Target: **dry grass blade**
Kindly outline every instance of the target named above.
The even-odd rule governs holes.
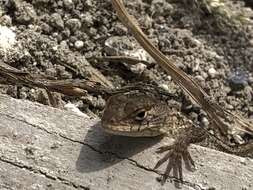
[[[144,60],[140,60],[140,59],[127,56],[104,56],[102,57],[94,57],[88,58],[88,60],[92,60],[101,61],[119,62],[124,62],[130,65],[134,65],[138,63],[142,63],[147,65],[151,64],[149,62]]]
[[[211,99],[199,85],[184,72],[176,67],[173,63],[173,60],[168,58],[153,45],[147,37],[142,31],[138,25],[136,19],[129,15],[121,0],[112,0],[113,7],[116,11],[119,18],[122,22],[132,33],[136,39],[140,44],[173,79],[189,96],[205,110],[213,127],[221,132],[225,137],[228,131],[229,127],[236,128],[249,133],[253,135],[253,126],[249,123],[243,118],[234,115],[230,112],[225,110]]]
[[[27,72],[19,71],[19,70],[8,65],[0,61],[0,76],[2,76],[6,79],[5,83],[10,84],[25,85],[25,86],[42,88],[46,90],[48,93],[49,91],[58,92],[66,95],[75,96],[82,96],[86,95],[88,91],[95,94],[110,94],[113,90],[108,87],[106,87],[97,82],[92,81],[88,81],[84,79],[82,80],[50,80],[45,78],[47,77],[38,75],[33,75]],[[52,98],[50,93],[48,98]]]

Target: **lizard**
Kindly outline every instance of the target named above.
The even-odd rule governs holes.
[[[162,146],[158,148],[157,153],[167,152],[164,157],[159,160],[153,169],[156,169],[168,160],[168,163],[161,182],[165,183],[171,171],[173,171],[174,177],[182,181],[183,180],[182,167],[183,160],[188,170],[195,168],[194,160],[188,150],[189,145],[192,143],[198,143],[209,137],[220,150],[239,155],[246,155],[253,151],[253,142],[239,145],[235,144],[228,144],[217,138],[218,135],[213,135],[205,128],[195,124],[185,116],[181,114],[174,104],[168,104],[164,97],[168,98],[167,94],[162,94],[158,87],[146,86],[139,87],[137,86],[134,88],[125,88],[110,96],[107,101],[101,120],[101,126],[106,132],[111,134],[136,137],[152,137],[162,135],[175,139],[174,144]]]

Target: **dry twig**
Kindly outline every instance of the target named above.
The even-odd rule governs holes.
[[[51,91],[61,93],[67,95],[80,97],[86,95],[87,91],[88,91],[95,94],[109,94],[114,90],[110,89],[112,88],[106,87],[97,82],[85,80],[86,79],[80,80],[54,80],[46,79],[47,77],[46,76],[38,75],[34,75],[27,72],[19,71],[19,70],[8,65],[0,61],[0,76],[3,76],[5,79],[5,83],[10,84],[25,85],[25,86],[42,88],[46,90],[47,92]],[[49,97],[51,96],[49,93]]]

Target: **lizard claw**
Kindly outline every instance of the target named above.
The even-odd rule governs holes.
[[[187,169],[192,171],[195,166],[194,162],[186,146],[182,146],[181,144],[175,144],[173,145],[167,146],[163,146],[157,149],[159,150],[155,151],[158,153],[162,153],[166,151],[168,151],[163,158],[160,159],[155,166],[154,169],[156,169],[162,165],[162,164],[168,160],[169,160],[164,174],[162,179],[161,183],[164,184],[169,176],[170,172],[173,171],[173,176],[181,181],[183,180],[182,165],[182,161],[184,161]]]

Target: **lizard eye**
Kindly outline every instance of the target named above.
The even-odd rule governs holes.
[[[135,119],[139,121],[144,120],[146,118],[147,114],[147,112],[143,110],[139,112],[136,114],[136,115]]]

